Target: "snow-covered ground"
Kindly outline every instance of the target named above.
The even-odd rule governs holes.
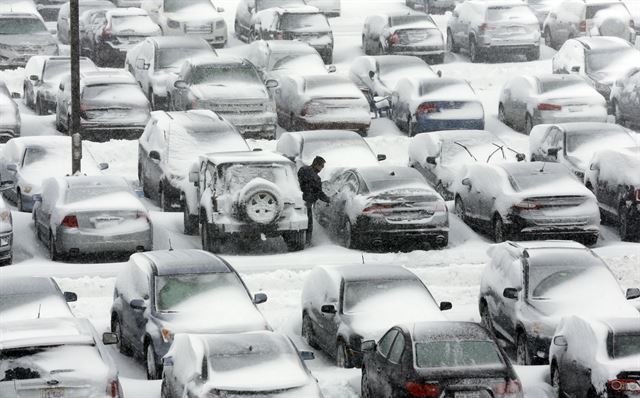
[[[224,257],[240,272],[252,292],[264,291],[270,299],[259,307],[274,328],[291,336],[301,349],[310,350],[300,337],[300,291],[309,269],[319,264],[384,263],[407,267],[418,275],[430,289],[438,301],[452,301],[455,308],[445,314],[452,320],[479,320],[477,301],[481,273],[487,258],[485,252],[491,242],[451,215],[451,229],[449,247],[443,250],[402,253],[366,253],[345,249],[332,243],[318,227],[313,247],[298,253],[288,253],[283,242],[271,239],[248,247],[226,247]],[[107,330],[115,276],[123,263],[52,263],[47,258],[47,251],[35,238],[30,214],[14,212],[14,265],[0,269],[0,277],[7,275],[48,275],[56,277],[63,290],[75,291],[80,299],[71,305],[76,315],[89,318],[100,332]],[[511,76],[524,73],[551,73],[550,58],[554,51],[544,46],[541,61],[525,62],[516,58],[504,63],[471,64],[465,56],[448,55],[445,64],[436,66],[444,75],[468,79],[484,103],[487,127],[514,148],[527,153],[528,137],[512,130],[497,120],[497,101],[502,84]],[[361,28],[365,16],[382,10],[404,8],[404,0],[342,0],[343,16],[332,20],[335,42],[334,59],[339,73],[346,73],[352,60],[363,53],[360,47]],[[623,287],[640,287],[640,244],[622,243],[611,226],[604,226],[596,250],[611,267]],[[334,367],[328,357],[318,352],[315,360],[308,363],[327,398],[359,397],[360,375],[359,370],[345,370]],[[137,177],[137,141],[118,140],[105,143],[89,143],[84,155],[94,157],[97,162],[109,162],[108,173],[122,175],[133,182]],[[182,234],[182,215],[178,213],[163,213],[153,204],[147,202],[154,227],[154,248],[162,249],[200,248],[199,238]],[[387,119],[373,120],[368,141],[376,153],[386,153],[389,163],[405,165],[407,161],[409,139]],[[126,398],[159,397],[159,382],[144,381],[144,369],[139,363],[112,350],[120,370]],[[544,366],[516,367],[522,379],[527,397],[536,398],[552,395],[548,382],[548,368]],[[23,135],[55,135],[54,116],[37,116],[22,104]],[[0,79],[4,79],[13,91],[21,91],[24,70],[0,72]],[[232,29],[237,0],[221,0],[215,4],[224,7],[228,26]],[[251,141],[252,146],[273,150],[275,142]],[[237,52],[243,44],[230,36],[230,48],[222,51]],[[446,26],[446,16],[435,16],[440,27]],[[640,301],[636,300],[636,305],[640,310]]]

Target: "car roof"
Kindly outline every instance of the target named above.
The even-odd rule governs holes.
[[[203,155],[201,156],[215,164],[234,163],[262,163],[266,162],[281,163],[291,163],[291,161],[279,154],[266,151],[235,151],[231,152],[216,152]]]
[[[94,175],[92,176],[69,176],[61,177],[64,182],[68,188],[107,186],[108,187],[114,187],[118,186],[127,187],[129,186],[127,182],[124,178],[119,176],[101,175]]]
[[[623,39],[617,37],[607,36],[593,36],[589,37],[583,37],[575,38],[576,41],[583,45],[586,49],[594,51],[604,50],[606,51],[611,50],[617,48],[633,48],[630,43]]]
[[[475,138],[485,136],[488,138],[496,139],[502,142],[502,140],[493,133],[489,131],[485,130],[445,130],[441,131],[438,131],[426,133],[419,133],[414,137],[422,136],[431,137],[437,141],[441,141],[450,142],[468,138]]]
[[[182,47],[193,48],[204,47],[211,48],[207,42],[203,38],[194,36],[154,36],[147,38],[152,41],[153,41],[157,48],[161,49],[170,48],[180,48]]]
[[[165,250],[137,253],[132,256],[140,257],[144,257],[150,261],[154,274],[158,276],[170,275],[193,274],[224,273],[233,272],[229,264],[219,257],[208,252],[194,249],[188,250]]]
[[[107,10],[107,16],[148,16],[148,12],[140,8],[132,7],[126,8],[115,8]]]
[[[306,13],[304,14],[313,13],[320,13],[320,10],[316,7],[309,5],[301,5],[295,4],[285,5],[287,4],[280,6],[267,9],[267,10],[271,10],[276,12],[280,14],[287,13],[291,14],[296,13],[301,13],[299,14]]]
[[[14,12],[10,10],[4,10],[0,9],[0,18],[30,18],[40,19],[38,15],[32,13],[24,12]]]
[[[357,167],[351,170],[355,171],[367,182],[374,180],[380,180],[381,178],[392,179],[415,179],[423,181],[423,177],[418,171],[413,168],[405,166],[382,165]]]
[[[23,295],[32,293],[36,294],[49,293],[58,293],[59,291],[58,286],[54,280],[50,277],[17,276],[2,276],[0,279],[0,296],[17,295]]]
[[[478,323],[472,322],[444,321],[426,321],[407,326],[410,331],[414,341],[428,341],[449,340],[453,339],[458,340],[494,341],[492,337],[486,329]]]
[[[295,131],[285,133],[291,135],[300,137],[303,142],[331,141],[340,140],[356,140],[360,141],[364,139],[357,133],[353,131],[347,130],[309,130],[307,131]]]
[[[210,110],[191,110],[187,111],[155,111],[151,113],[152,117],[159,119],[161,118],[179,124],[187,129],[202,130],[214,130],[218,128],[216,125],[222,125],[226,126],[230,124],[226,120],[216,113]]]
[[[405,55],[380,55],[376,56],[365,56],[372,59],[379,65],[404,63],[403,64],[408,63],[418,65],[423,65],[430,68],[430,67],[425,61],[420,58],[415,56]]]
[[[407,269],[401,266],[393,265],[379,265],[354,264],[350,265],[336,265],[318,266],[326,271],[334,280],[355,281],[362,281],[386,279],[401,280],[410,280],[417,279],[417,276]]]
[[[128,72],[124,70],[110,69],[102,69],[98,70],[94,70],[81,72],[81,81],[84,86],[107,84],[120,84],[124,83],[129,84],[137,84],[135,78]]]
[[[239,57],[233,56],[218,56],[212,53],[213,54],[204,54],[194,57],[190,58],[187,62],[191,65],[196,67],[200,67],[224,65],[250,65],[249,61],[245,59]]]
[[[277,347],[279,353],[284,354],[297,355],[296,351],[288,338],[282,334],[265,330],[252,332],[199,335],[197,338],[204,342],[207,349],[207,356],[219,354],[229,355],[246,354],[253,352],[259,352],[263,348],[271,352]]]
[[[60,147],[69,143],[71,138],[67,136],[27,136],[25,137],[18,137],[10,139],[8,142],[13,142],[19,146],[24,148],[29,147],[39,147],[51,149],[61,148]]]
[[[563,131],[572,134],[593,133],[593,130],[596,130],[610,132],[630,132],[625,128],[617,124],[610,123],[592,122],[576,122],[574,123],[562,123],[552,125],[559,128]]]
[[[81,345],[95,344],[93,328],[87,319],[68,317],[66,318],[37,318],[25,320],[19,320],[0,323],[0,350],[38,345],[83,344]]]

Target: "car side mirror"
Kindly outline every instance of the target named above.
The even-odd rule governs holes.
[[[560,148],[550,148],[547,150],[547,154],[552,157],[557,157],[559,152]]]
[[[313,352],[309,351],[301,351],[300,354],[301,359],[306,361],[309,360],[313,360],[315,359],[315,355]]]
[[[338,70],[337,69],[335,65],[328,65],[326,68],[329,74],[330,73],[334,73]]]
[[[387,159],[386,155],[384,154],[377,154],[377,160],[379,161],[383,161]]]
[[[109,164],[105,162],[101,163],[98,164],[98,169],[101,171],[103,171],[109,168]]]
[[[153,150],[149,152],[149,158],[157,162],[159,162],[161,159],[161,157],[158,151]]]
[[[503,292],[503,297],[510,299],[518,299],[518,293],[519,293],[518,289],[514,288],[505,288]]]
[[[17,92],[12,92],[11,94],[11,98],[14,99],[19,99],[21,98],[21,94]]]
[[[370,79],[373,80],[374,76],[375,76],[375,72],[373,71],[369,71],[369,75],[368,73]]]
[[[146,309],[146,305],[143,299],[134,299],[130,301],[130,307],[136,310],[144,310]]]
[[[599,171],[599,167],[596,164],[592,163],[589,168],[592,171]]]
[[[447,302],[443,301],[444,302],[441,302],[439,306],[440,310],[440,311],[444,311],[451,310],[453,307],[451,302]]]
[[[568,345],[568,343],[565,336],[559,335],[560,336],[555,336],[553,339],[553,344],[557,346],[563,347],[567,347]]]
[[[336,314],[337,312],[335,305],[331,304],[326,304],[321,306],[321,312],[327,314]]]
[[[428,164],[436,165],[437,164],[436,157],[434,156],[428,156],[425,161],[426,161],[427,165]]]
[[[265,86],[270,89],[276,88],[279,86],[279,82],[276,80],[272,79],[268,79],[265,83]]]
[[[73,292],[65,291],[63,294],[66,302],[76,302],[77,300],[77,294]]]
[[[15,163],[11,163],[6,166],[6,168],[7,170],[13,172],[17,172],[17,165]]]
[[[471,189],[472,185],[471,180],[468,178],[464,178],[461,182],[461,184]]]
[[[254,295],[253,302],[255,304],[260,304],[266,302],[268,297],[267,296],[265,293],[257,293]]]
[[[30,75],[29,78],[29,80],[37,82],[39,79],[37,75]]]
[[[173,366],[174,364],[173,357],[169,356],[168,357],[164,357],[162,358],[162,362],[163,366]]]
[[[572,67],[571,68],[571,72],[575,72],[576,73],[580,72],[580,68],[581,70],[580,66],[574,66]]]
[[[636,288],[628,288],[626,292],[626,296],[627,300],[631,300],[640,297],[640,289]]]
[[[117,334],[109,332],[105,332],[102,336],[102,341],[104,345],[113,345],[118,343],[119,342],[119,338]]]
[[[364,352],[372,352],[376,350],[377,345],[375,341],[373,340],[366,340],[361,343],[361,350]]]
[[[144,59],[140,58],[137,58],[136,61],[136,68],[139,69],[144,70],[148,70],[149,68],[149,64],[147,63],[145,63]]]
[[[174,82],[174,87],[180,89],[187,89],[188,87],[188,85],[186,81],[182,80],[178,80]]]

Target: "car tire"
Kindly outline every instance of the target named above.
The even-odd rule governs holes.
[[[447,47],[447,51],[453,53],[458,53],[460,49],[459,46],[456,45],[454,41],[453,35],[450,29],[447,29],[447,42],[446,40]]]
[[[478,63],[482,62],[482,59],[481,50],[478,48],[477,43],[475,38],[471,37],[469,40],[469,51],[470,59],[472,63]]]
[[[465,222],[465,211],[464,204],[462,200],[459,196],[456,196],[455,201],[454,208],[455,214],[459,217],[461,221]]]
[[[283,234],[283,239],[286,245],[289,252],[294,252],[303,250],[305,246],[306,242],[306,229],[301,231],[288,231]]]
[[[545,28],[543,36],[544,38],[545,45],[550,48],[555,49],[555,48],[553,45],[553,41],[550,30],[547,26],[547,28]]]
[[[516,362],[520,365],[533,365],[533,357],[531,354],[529,344],[528,346],[527,336],[525,332],[518,332],[516,339]]]
[[[35,106],[35,113],[38,115],[45,115],[45,112],[43,108],[42,101],[39,97],[36,99]]]
[[[415,125],[411,120],[411,115],[407,116],[407,129],[406,127],[407,134],[409,137],[413,137],[415,135],[414,131],[415,129]]]
[[[383,55],[385,54],[384,49],[382,45],[383,44],[379,44],[378,46],[378,50],[377,55]]]
[[[493,323],[491,317],[491,315],[488,308],[488,304],[487,303],[483,301],[480,306],[480,311],[481,323],[489,332],[495,336],[495,332],[493,327]]]
[[[532,130],[534,126],[533,121],[531,116],[527,113],[525,116],[524,133],[528,135],[530,135],[531,131]]]
[[[347,217],[343,223],[340,232],[340,243],[343,247],[351,249],[355,247],[353,236],[352,225],[349,219]]]
[[[501,103],[499,103],[498,115],[498,119],[499,121],[507,126],[508,126],[508,124],[506,120],[506,117],[503,104]]]
[[[560,377],[560,374],[556,364],[554,363],[551,367],[551,385],[554,391],[554,393],[555,397],[560,398],[565,398],[565,394],[562,385]]]
[[[302,318],[302,326],[301,335],[306,341],[309,346],[315,349],[319,349],[320,348],[316,340],[315,334],[313,330],[313,325],[311,319],[305,311]]]
[[[590,235],[586,235],[586,236],[582,238],[582,242],[585,246],[590,247],[595,246],[598,240],[599,236],[598,234],[592,234]]]
[[[336,352],[336,366],[340,368],[351,368],[354,366],[350,362],[348,356],[347,348],[345,343],[341,340],[339,340],[337,345]]]
[[[500,243],[509,240],[509,237],[502,219],[499,215],[495,215],[493,223],[493,238],[496,243]]]
[[[20,190],[18,189],[16,192],[16,206],[19,212],[25,212],[22,195]]]
[[[250,31],[249,38],[249,42],[253,42],[261,39],[260,34],[253,29]]]
[[[626,121],[619,106],[618,102],[614,99],[612,102],[611,106],[612,110],[612,113],[615,117],[615,121],[616,123],[624,126]]]
[[[372,398],[373,396],[369,386],[368,375],[365,367],[362,368],[361,385],[361,398]]]
[[[56,245],[56,241],[52,231],[49,231],[48,249],[49,253],[49,257],[51,261],[60,261],[62,258],[60,254],[58,253]]]
[[[157,380],[161,378],[161,375],[159,369],[158,362],[153,343],[149,341],[145,346],[145,365],[147,377],[148,380]]]
[[[369,55],[369,52],[368,47],[366,43],[366,40],[365,35],[362,35],[362,48],[365,55]]]
[[[629,213],[624,204],[621,204],[618,209],[618,218],[617,222],[618,232],[621,240],[626,241],[630,241],[634,240],[633,232],[630,227],[629,222]]]
[[[209,252],[214,253],[220,253],[223,241],[221,237],[216,236],[216,234],[212,233],[212,226],[209,226],[206,222],[200,224],[200,232],[202,244],[202,249]]]
[[[198,231],[198,217],[190,214],[187,205],[185,201],[182,202],[183,221],[184,235],[196,235]]]
[[[160,185],[159,190],[159,201],[160,207],[163,212],[172,212],[173,210],[171,203],[166,196],[164,189]]]
[[[127,346],[122,337],[122,327],[119,320],[116,316],[112,322],[111,328],[111,332],[116,334],[118,337],[118,342],[116,346],[119,352],[125,355],[130,356],[132,353],[129,347]]]
[[[526,60],[528,61],[532,61],[539,60],[540,58],[540,49],[539,47],[535,47],[535,48],[530,50],[525,53]]]
[[[58,115],[56,115],[55,126],[57,131],[61,132],[65,131],[63,129],[63,126]]]

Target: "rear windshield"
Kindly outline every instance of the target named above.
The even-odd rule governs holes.
[[[387,179],[383,180],[377,180],[367,181],[367,185],[370,191],[374,192],[377,191],[383,191],[388,190],[394,188],[416,186],[423,186],[425,182],[418,179]]]
[[[629,12],[627,8],[623,4],[619,3],[611,3],[609,4],[601,4],[591,5],[587,6],[586,15],[586,19],[592,19],[599,11],[603,10],[607,10],[607,12],[612,12],[618,15],[629,18]]]
[[[415,344],[416,360],[417,368],[465,367],[500,366],[505,365],[496,345],[490,341],[459,341],[439,341]]]
[[[15,35],[47,32],[46,27],[40,19],[34,18],[0,18],[0,35]]]
[[[584,83],[581,81],[577,81],[573,79],[567,79],[565,80],[558,80],[542,81],[540,84],[541,92],[544,93],[555,90],[566,88]]]
[[[532,13],[530,9],[525,5],[520,5],[516,6],[512,6],[492,7],[487,10],[487,21],[495,22],[499,21],[503,21],[507,22],[510,20],[518,19],[524,16],[530,15]]]
[[[259,78],[256,71],[250,67],[239,67],[235,65],[231,67],[202,67],[194,69],[192,76],[192,84],[210,84],[223,86],[229,83],[243,82],[248,83],[253,83],[258,85],[262,85],[262,82]]]
[[[640,334],[636,335],[619,335],[614,337],[613,344],[613,357],[618,358],[631,356],[640,355]]]
[[[141,104],[145,104],[145,99],[144,95],[136,84],[128,83],[121,84],[103,84],[87,86],[83,89],[82,96],[82,101],[92,101],[104,103],[110,102],[110,105],[117,106],[118,102],[118,99],[126,99],[127,103],[130,103],[134,100],[139,100]]]
[[[129,192],[128,186],[123,186],[111,185],[113,186],[76,187],[69,189],[66,194],[65,201],[66,203],[70,203],[87,200],[95,198],[117,192]]]
[[[430,22],[430,19],[425,15],[406,15],[402,16],[395,16],[390,18],[391,26],[401,25],[415,23],[423,21]]]
[[[509,172],[509,180],[513,188],[517,191],[527,190],[538,186],[547,184],[551,181],[555,181],[559,186],[566,182],[575,183],[575,179],[573,177],[563,165],[551,163],[541,163],[539,168],[530,168],[528,167],[524,170],[517,170]]]
[[[294,30],[312,28],[329,29],[329,25],[326,17],[322,14],[307,14],[289,13],[282,16],[280,22],[280,29],[285,30]]]

